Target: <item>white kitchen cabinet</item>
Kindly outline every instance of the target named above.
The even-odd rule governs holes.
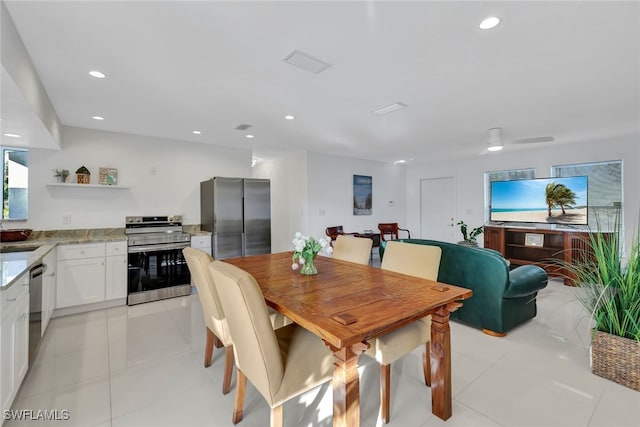
[[[14,285],[7,291],[7,296],[3,299],[2,320],[0,326],[0,395],[2,411],[9,409],[28,369],[29,335],[29,303],[28,278],[26,274],[24,279]]]
[[[211,254],[211,248],[212,250],[211,243],[212,245],[211,238],[211,233],[204,233],[206,234],[191,235],[191,247],[203,250],[209,254]]]
[[[211,255],[212,251],[211,240],[211,233],[203,233],[205,234],[191,235],[191,247],[202,250],[207,253]],[[195,284],[192,276],[191,283],[192,285],[196,285]]]
[[[42,282],[42,304],[41,311],[42,315],[41,326],[41,332],[43,337],[54,310],[55,309],[56,287],[56,280],[57,260],[56,251],[52,250],[43,257],[43,263],[46,267],[46,271],[43,275]]]
[[[107,242],[106,247],[106,300],[126,298],[127,294],[127,241],[119,242]]]
[[[105,243],[100,243],[90,244],[66,245],[58,247],[56,303],[56,308],[63,308],[105,301],[106,270],[105,261]]]

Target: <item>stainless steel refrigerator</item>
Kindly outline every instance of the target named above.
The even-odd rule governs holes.
[[[201,222],[201,229],[212,232],[212,254],[215,259],[220,259],[269,253],[271,250],[270,180],[266,179],[252,179],[216,177],[200,183]]]

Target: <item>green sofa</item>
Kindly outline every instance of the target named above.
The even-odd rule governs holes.
[[[546,287],[548,279],[546,272],[538,266],[529,265],[517,267],[510,271],[507,261],[496,251],[431,240],[415,239],[404,239],[400,242],[438,246],[442,249],[438,281],[474,290],[471,299],[465,300],[462,307],[451,314],[451,318],[478,328],[491,335],[504,336],[511,329],[536,316],[537,311],[536,302],[537,292]],[[379,249],[381,261],[384,255],[385,242],[382,243]]]

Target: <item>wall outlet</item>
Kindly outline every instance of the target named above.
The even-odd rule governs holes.
[[[62,218],[62,223],[65,224],[71,224],[72,217],[71,214],[64,214]]]

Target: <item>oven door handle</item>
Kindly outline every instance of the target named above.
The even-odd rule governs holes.
[[[181,243],[176,243],[158,244],[138,246],[130,246],[128,249],[128,253],[154,252],[162,250],[166,250],[183,249],[191,245],[187,242],[183,242]]]

